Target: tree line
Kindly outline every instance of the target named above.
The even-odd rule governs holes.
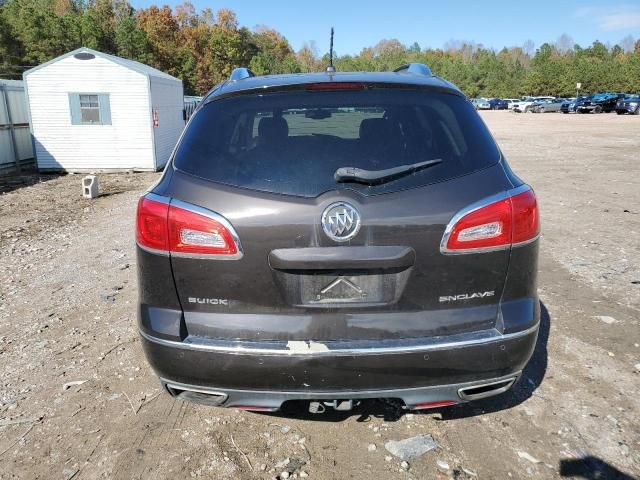
[[[240,25],[234,12],[227,9],[197,11],[188,1],[172,9],[167,6],[134,10],[126,0],[0,0],[0,78],[20,78],[23,71],[76,48],[83,46],[145,63],[182,79],[186,93],[200,95],[227,78],[236,66],[249,66],[256,74],[297,73],[323,70],[328,62],[328,53],[321,54],[313,42],[296,51],[282,34],[266,26],[250,28]],[[567,96],[575,94],[577,81],[582,83],[582,92],[614,91],[619,92],[640,92],[640,42],[629,35],[613,46],[596,41],[584,48],[576,44],[565,34],[556,41],[542,44],[535,50],[531,41],[522,46],[494,50],[472,42],[450,41],[441,48],[423,48],[417,43],[406,45],[395,39],[385,39],[355,55],[336,55],[334,63],[338,71],[387,71],[409,62],[427,63],[434,73],[456,84],[470,97],[519,97],[523,95],[548,95]]]

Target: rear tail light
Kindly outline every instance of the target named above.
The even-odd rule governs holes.
[[[473,205],[456,214],[447,227],[441,245],[441,253],[476,253],[504,249],[514,245],[522,244],[536,239],[539,234],[539,219],[536,198],[534,193],[527,185],[515,189],[499,197]]]
[[[169,199],[153,194],[148,194],[140,199],[138,204],[136,234],[138,244],[144,248],[164,252],[169,252],[181,256],[209,256],[232,259],[240,258],[242,254],[238,237],[230,223],[223,217],[215,213],[199,207],[175,200],[170,203]]]
[[[155,201],[143,196],[138,203],[136,227],[136,239],[138,244],[149,249],[164,251],[168,251],[168,236],[167,223],[169,204]]]

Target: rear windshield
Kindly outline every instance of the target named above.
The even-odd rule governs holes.
[[[355,91],[302,91],[261,94],[245,94],[211,102],[200,109],[192,120],[176,152],[174,163],[179,170],[215,182],[255,190],[307,197],[315,197],[329,190],[349,188],[371,195],[421,186],[466,174],[486,167],[498,161],[499,152],[487,129],[468,101],[457,95],[423,90],[381,89]],[[376,185],[337,181],[334,175],[339,167],[353,167],[376,171],[441,158],[440,164]]]

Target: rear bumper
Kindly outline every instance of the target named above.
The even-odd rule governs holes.
[[[518,376],[532,355],[537,337],[538,323],[532,327],[503,335],[495,329],[436,338],[371,342],[346,342],[267,344],[260,342],[234,342],[187,338],[183,341],[161,339],[141,330],[143,347],[150,364],[172,393],[187,390],[220,395],[218,404],[227,407],[247,405],[277,410],[286,400],[356,399],[361,398],[401,398],[409,408],[423,402],[450,401],[461,402],[481,397],[460,393],[461,389],[497,382],[498,388],[487,390],[488,396],[508,389]]]

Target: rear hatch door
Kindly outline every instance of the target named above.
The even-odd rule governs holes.
[[[196,113],[175,156],[175,170],[165,195],[215,212],[230,221],[241,244],[242,257],[228,260],[172,255],[172,269],[190,335],[239,340],[371,340],[425,337],[486,329],[495,326],[499,298],[504,285],[509,251],[447,256],[439,250],[446,225],[461,208],[510,188],[499,161],[499,150],[470,104],[458,94],[424,90],[374,88],[367,86],[354,90],[277,92],[263,95],[248,94],[211,102]],[[381,180],[341,179],[335,173],[346,168],[366,170],[369,174],[436,159],[435,164]]]

